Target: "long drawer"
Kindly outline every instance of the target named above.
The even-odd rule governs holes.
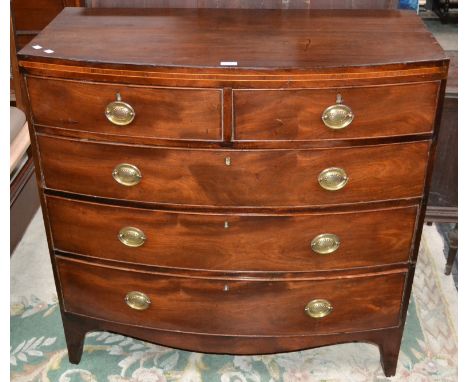
[[[128,200],[173,204],[209,206],[304,206],[341,204],[418,197],[422,195],[429,145],[429,141],[401,144],[345,148],[297,150],[216,150],[176,149],[84,142],[39,135],[38,140],[45,186],[49,188],[81,194]],[[329,185],[343,187],[338,190],[329,190]]]
[[[246,90],[234,90],[234,139],[240,141],[260,141],[264,140],[279,141],[302,140],[331,140],[401,136],[412,134],[430,133],[433,129],[433,122],[435,114],[439,82],[415,83],[414,84],[324,89]]]
[[[167,88],[98,83],[27,77],[28,89],[34,121],[37,124],[86,132],[135,137],[149,137],[165,139],[198,140],[218,141],[222,139],[221,109],[222,91],[217,89]],[[128,122],[127,125],[114,124]],[[122,98],[119,102],[116,97]]]
[[[263,215],[205,214],[161,211],[113,206],[48,196],[47,205],[55,250],[63,251],[118,261],[169,267],[218,271],[280,271],[293,272],[340,269],[380,265],[408,261],[417,210],[416,206],[377,210],[336,213],[316,213],[289,215]],[[354,230],[348,229],[351,223]]]
[[[305,280],[271,280],[257,281],[249,280],[211,279],[192,277],[172,276],[121,268],[115,268],[56,257],[66,311],[131,325],[138,325],[170,331],[238,335],[305,335],[366,330],[397,326],[400,321],[400,308],[406,272],[401,271],[390,273],[331,279]],[[326,315],[320,318],[310,316]]]

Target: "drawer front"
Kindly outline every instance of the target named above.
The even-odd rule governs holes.
[[[160,329],[187,332],[238,335],[307,335],[380,328],[395,326],[399,324],[402,293],[406,273],[392,273],[374,276],[298,281],[242,281],[170,276],[95,265],[85,262],[67,260],[58,256],[57,263],[66,311],[118,322]],[[334,309],[330,314],[321,318],[313,318],[306,314],[305,307],[311,300],[326,299]],[[146,310],[136,310],[128,306],[125,301],[127,294],[134,291],[143,293],[151,300]],[[139,307],[145,307],[140,301]]]
[[[435,113],[439,82],[432,82],[402,85],[329,89],[277,90],[234,90],[235,129],[234,138],[239,141],[271,140],[275,141],[304,140],[317,140],[321,139],[334,140],[358,138],[371,138],[425,133],[432,132]],[[343,116],[343,120],[338,119],[333,127],[340,127],[351,121],[346,127],[336,129],[327,127],[322,119],[323,111],[337,103],[337,94],[341,95],[343,105],[348,106],[354,118]]]
[[[187,89],[136,87],[112,84],[68,81],[28,77],[27,81],[34,122],[38,124],[86,132],[138,137],[151,137],[165,139],[198,140],[218,141],[222,139],[221,110],[221,89]],[[133,121],[126,125],[115,125],[106,116],[106,107],[116,100],[116,93],[120,94],[121,100],[131,106],[135,112]],[[122,120],[127,121],[124,109],[121,113]],[[110,118],[116,117],[115,110],[109,114]]]
[[[350,148],[311,150],[254,150],[246,151],[224,150],[200,150],[155,148],[84,142],[43,136],[37,136],[46,188],[119,199],[176,204],[223,206],[295,206],[328,205],[416,197],[422,196],[429,145],[428,141],[413,143]],[[349,179],[344,188],[337,191],[326,190],[319,185],[318,177],[324,170],[331,167],[344,168]],[[113,173],[120,179],[131,171],[128,167],[120,164],[131,164],[132,182],[137,184],[130,186],[122,185],[115,180]]]
[[[47,205],[55,249],[112,260],[169,267],[222,271],[292,271],[297,272],[339,269],[387,264],[408,261],[417,210],[416,206],[368,211],[324,214],[276,215],[236,215],[181,213],[111,206],[47,196]],[[323,234],[334,234],[328,239],[335,240],[331,245],[322,245],[324,238]],[[127,235],[137,235],[136,242]],[[315,238],[314,249],[310,246]],[[349,221],[354,226],[349,230]]]

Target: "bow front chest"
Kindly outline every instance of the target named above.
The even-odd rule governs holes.
[[[400,11],[315,11],[148,9],[140,10],[67,8],[18,55],[29,105],[29,123],[46,231],[71,363],[80,361],[85,333],[96,329],[116,332],[168,346],[209,353],[258,354],[291,351],[351,341],[367,341],[379,346],[386,376],[395,372],[419,245],[449,61],[416,14]]]

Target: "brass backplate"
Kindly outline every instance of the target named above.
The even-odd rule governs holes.
[[[143,245],[146,241],[146,237],[143,231],[135,227],[128,226],[123,228],[119,231],[118,238],[123,244],[129,247],[139,247]]]
[[[113,178],[120,184],[127,186],[133,186],[137,184],[141,181],[142,177],[141,171],[134,165],[126,163],[121,163],[115,167],[112,173]]]
[[[343,188],[347,184],[348,180],[348,176],[344,169],[336,167],[332,167],[324,170],[320,173],[318,177],[318,181],[321,187],[326,190],[333,191],[339,190]]]
[[[318,235],[311,241],[311,247],[314,252],[320,254],[330,254],[334,252],[339,248],[340,244],[340,240],[338,236],[334,234],[326,233]]]
[[[330,302],[324,299],[314,299],[307,304],[305,308],[305,311],[310,317],[318,319],[318,318],[322,318],[330,314],[333,310],[333,308]]]
[[[328,128],[336,130],[342,129],[350,125],[354,119],[354,115],[350,107],[342,104],[335,104],[325,109],[322,115],[322,121]]]
[[[124,126],[130,124],[134,120],[135,116],[135,112],[132,106],[125,102],[119,101],[115,101],[110,103],[106,106],[105,113],[106,118],[112,123],[119,126]]]
[[[151,303],[151,301],[149,298],[145,293],[137,291],[132,291],[127,293],[125,297],[125,301],[128,306],[133,309],[138,310],[147,310]]]

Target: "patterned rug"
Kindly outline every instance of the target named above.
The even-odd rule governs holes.
[[[396,377],[385,378],[381,369],[377,347],[369,344],[344,344],[297,352],[264,356],[244,356],[210,355],[176,350],[105,332],[93,332],[87,334],[82,361],[78,366],[69,363],[41,216],[38,212],[11,260],[11,317],[10,350],[11,382],[162,382],[169,381],[194,382],[209,381],[232,382],[271,382],[276,381],[295,382],[318,381],[324,382],[347,381],[365,382],[374,381],[400,381],[423,382],[430,381],[457,382],[457,294],[452,278],[444,275],[443,242],[435,227],[425,227]]]

